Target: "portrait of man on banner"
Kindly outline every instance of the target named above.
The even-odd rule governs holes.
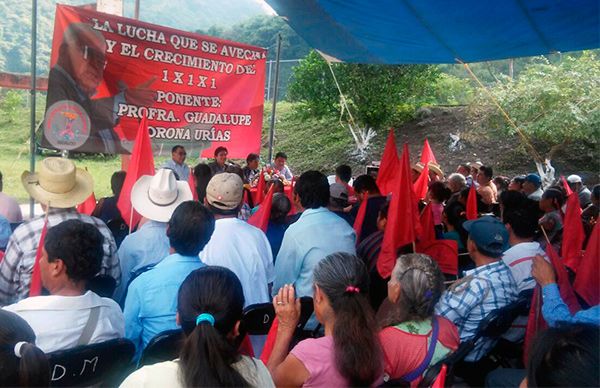
[[[131,152],[113,129],[118,122],[117,109],[119,103],[127,103],[142,106],[152,106],[156,93],[146,87],[150,85],[141,85],[137,88],[123,89],[113,96],[93,99],[98,87],[103,81],[104,70],[107,63],[106,57],[107,43],[101,32],[95,30],[87,23],[70,23],[65,30],[59,47],[57,63],[50,70],[42,146],[79,152],[93,152],[113,154]]]

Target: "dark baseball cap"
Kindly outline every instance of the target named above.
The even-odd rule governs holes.
[[[539,175],[534,173],[530,173],[525,177],[525,181],[533,184],[537,187],[541,186],[542,181]]]
[[[463,224],[464,229],[469,233],[469,238],[474,242],[477,247],[487,253],[492,257],[496,258],[501,257],[503,253],[508,247],[509,234],[505,226],[498,218],[491,216],[484,216],[475,220],[467,221]]]

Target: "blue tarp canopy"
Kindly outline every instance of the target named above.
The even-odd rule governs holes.
[[[392,64],[425,63],[438,63],[475,62],[596,48],[600,47],[600,0],[362,0],[266,0],[279,15],[285,18],[292,28],[306,40],[308,44],[327,56],[343,62]]]

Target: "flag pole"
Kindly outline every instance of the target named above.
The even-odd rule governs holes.
[[[130,212],[129,229],[129,233],[127,234],[131,234],[132,232],[133,213],[134,212],[133,205],[131,204]]]

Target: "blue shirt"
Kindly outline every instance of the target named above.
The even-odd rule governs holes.
[[[356,254],[355,244],[356,238],[353,228],[344,220],[325,208],[321,207],[316,209],[306,209],[297,221],[289,226],[285,233],[275,264],[275,278],[272,291],[274,296],[284,284],[294,284],[297,296],[313,296],[313,268],[328,255],[337,252],[346,252]]]
[[[121,282],[114,294],[114,299],[119,302],[125,295],[132,273],[145,266],[157,263],[164,258],[169,255],[169,241],[166,235],[167,223],[149,220],[141,226],[139,230],[127,236],[123,241],[118,251],[118,255],[120,259],[121,273]]]
[[[455,282],[444,292],[435,308],[435,313],[452,321],[458,327],[461,342],[473,338],[477,332],[479,324],[488,314],[494,310],[505,306],[515,301],[518,295],[517,289],[509,268],[500,260],[465,272],[465,277]],[[477,341],[474,349],[466,356],[465,361],[477,361],[487,354],[496,343],[492,340],[482,338]]]
[[[176,321],[177,301],[177,295],[180,286],[188,275],[193,271],[204,266],[197,256],[184,256],[176,253],[166,257],[153,268],[137,277],[130,285],[124,307],[125,325],[125,336],[136,345],[136,359],[154,336],[162,332],[178,328]]]
[[[173,170],[177,175],[178,176],[178,180],[182,181],[186,181],[189,179],[190,169],[185,163],[181,164],[177,164],[174,160],[170,159],[163,163],[162,167],[160,168],[165,168]]]
[[[561,298],[557,284],[553,283],[543,287],[542,292],[543,296],[542,313],[544,318],[550,327],[555,327],[559,322],[574,323],[586,323],[600,326],[600,305],[596,305],[586,310],[582,310],[573,315],[571,314],[569,309]]]

